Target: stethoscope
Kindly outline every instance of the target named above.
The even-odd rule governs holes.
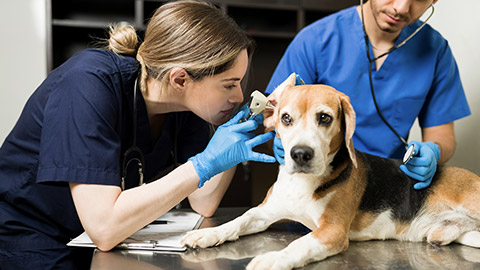
[[[144,181],[144,176],[143,178],[144,170],[144,165],[145,163],[144,156],[140,148],[136,146],[137,126],[137,105],[138,85],[138,81],[139,73],[134,83],[133,104],[133,120],[132,126],[133,124],[133,142],[132,146],[127,149],[123,155],[122,170],[121,187],[123,191],[125,188],[125,180],[127,172],[128,165],[132,162],[137,162],[138,167],[139,179],[139,186],[143,185]],[[137,155],[129,159],[128,157],[135,154]]]
[[[382,120],[388,127],[401,141],[405,146],[406,152],[403,158],[403,164],[406,164],[414,155],[414,146],[413,144],[409,146],[407,142],[389,123],[386,119],[381,112],[377,103],[374,91],[373,83],[372,70],[372,64],[377,60],[391,53],[404,45],[423,28],[434,13],[434,7],[432,3],[430,6],[432,10],[430,14],[422,24],[412,33],[402,41],[397,44],[393,46],[386,52],[372,59],[370,55],[370,47],[369,38],[366,31],[365,24],[363,8],[363,0],[360,0],[361,13],[362,21],[362,25],[366,47],[366,51],[367,57],[369,61],[369,80],[370,88],[375,107],[378,114]]]
[[[138,80],[141,71],[139,71],[136,78],[134,83],[133,100],[133,118],[132,122],[133,130],[133,141],[132,146],[125,151],[123,155],[122,169],[121,186],[122,190],[125,190],[125,179],[127,175],[127,171],[128,167],[132,162],[136,162],[138,166],[139,181],[138,185],[140,186],[144,184],[144,169],[145,159],[142,150],[136,146],[137,136],[137,128],[138,106],[137,107],[138,99]],[[173,158],[173,169],[179,166],[177,159],[177,146],[178,128],[177,130],[178,122],[178,116],[179,115],[175,114],[174,133],[173,152],[172,150]],[[130,158],[128,157],[133,156]]]

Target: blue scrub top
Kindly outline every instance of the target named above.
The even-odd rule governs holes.
[[[18,121],[0,149],[0,250],[31,250],[63,248],[69,240],[84,231],[78,218],[68,185],[69,182],[120,186],[122,154],[132,145],[133,88],[140,64],[132,57],[117,55],[109,51],[97,49],[88,49],[78,53],[51,73],[28,100]],[[172,165],[175,140],[176,144],[177,161],[182,164],[191,156],[203,151],[210,139],[210,126],[191,112],[170,113],[164,124],[161,136],[156,142],[152,141],[146,108],[142,95],[138,95],[137,145],[143,152],[146,158],[144,171],[146,181],[151,180],[163,170]],[[134,173],[126,181],[126,187],[138,186],[138,176]]]
[[[270,93],[293,72],[299,74],[306,84],[325,84],[333,87],[349,96],[356,113],[356,129],[353,139],[355,147],[361,151],[384,157],[401,158],[405,152],[405,148],[399,139],[383,122],[376,112],[370,89],[368,74],[368,62],[361,20],[354,6],[321,19],[303,29],[292,41],[278,65],[266,89],[266,93]],[[418,115],[420,127],[430,127],[448,123],[469,115],[470,111],[466,99],[455,60],[446,40],[435,30],[427,25],[403,46],[389,54],[378,71],[373,65],[373,82],[376,98],[382,114],[402,137],[408,138],[409,132]],[[420,25],[420,21],[404,28],[397,41],[402,41]]]

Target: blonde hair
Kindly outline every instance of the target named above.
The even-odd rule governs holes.
[[[255,45],[253,40],[227,15],[221,10],[210,3],[202,1],[185,0],[166,3],[158,8],[150,20],[147,26],[143,43],[137,48],[139,42],[135,30],[131,25],[125,24],[115,25],[110,28],[110,37],[106,48],[118,54],[134,55],[138,48],[136,56],[141,65],[140,89],[144,90],[144,86],[148,76],[158,79],[164,84],[168,83],[169,73],[172,68],[184,68],[193,80],[201,80],[205,77],[221,73],[231,68],[240,52],[246,49],[250,58]]]

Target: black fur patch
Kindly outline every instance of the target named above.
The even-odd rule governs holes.
[[[356,151],[357,158],[362,159],[367,167],[367,186],[360,205],[360,210],[376,212],[382,212],[388,210],[392,211],[394,220],[403,221],[408,221],[415,217],[415,216],[424,203],[426,198],[430,192],[430,188],[417,190],[412,187],[417,182],[410,178],[400,170],[401,160],[387,159]]]
[[[334,173],[338,168],[340,166],[348,162],[348,164],[346,168],[341,172],[337,178],[333,179],[328,182],[321,185],[315,190],[315,193],[320,193],[327,190],[333,186],[342,182],[346,181],[350,176],[352,171],[352,167],[353,165],[350,161],[350,160],[347,148],[346,147],[344,143],[337,153],[334,159],[330,165],[332,166]]]

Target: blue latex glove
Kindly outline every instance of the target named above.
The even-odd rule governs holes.
[[[284,157],[285,159],[285,152],[280,138],[276,136],[274,138],[273,145],[273,149],[274,155],[279,164],[282,164],[282,166],[285,162]],[[276,133],[276,130],[275,131]]]
[[[203,186],[205,182],[217,174],[227,170],[242,162],[251,161],[267,162],[271,163],[275,162],[275,158],[265,154],[252,151],[255,146],[265,143],[273,138],[274,133],[270,132],[256,136],[252,131],[258,127],[258,123],[252,119],[242,123],[238,123],[244,116],[244,112],[240,111],[226,123],[219,127],[203,152],[198,154],[193,157],[189,158],[200,178],[199,185],[199,189]]]
[[[238,112],[242,111],[243,113],[244,111],[244,118],[248,116],[250,112],[249,103],[245,103],[239,110]],[[252,118],[259,124],[263,124],[263,116],[261,113],[257,115]]]
[[[303,80],[298,74],[296,74],[296,78],[295,85],[303,85],[305,84]]]
[[[424,142],[412,141],[409,145],[413,144],[415,148],[415,156],[410,159],[407,164],[400,166],[400,169],[407,175],[415,180],[420,181],[414,185],[414,189],[421,189],[425,188],[429,186],[433,178],[437,168],[437,164],[440,157],[440,150],[437,144],[430,142]]]

